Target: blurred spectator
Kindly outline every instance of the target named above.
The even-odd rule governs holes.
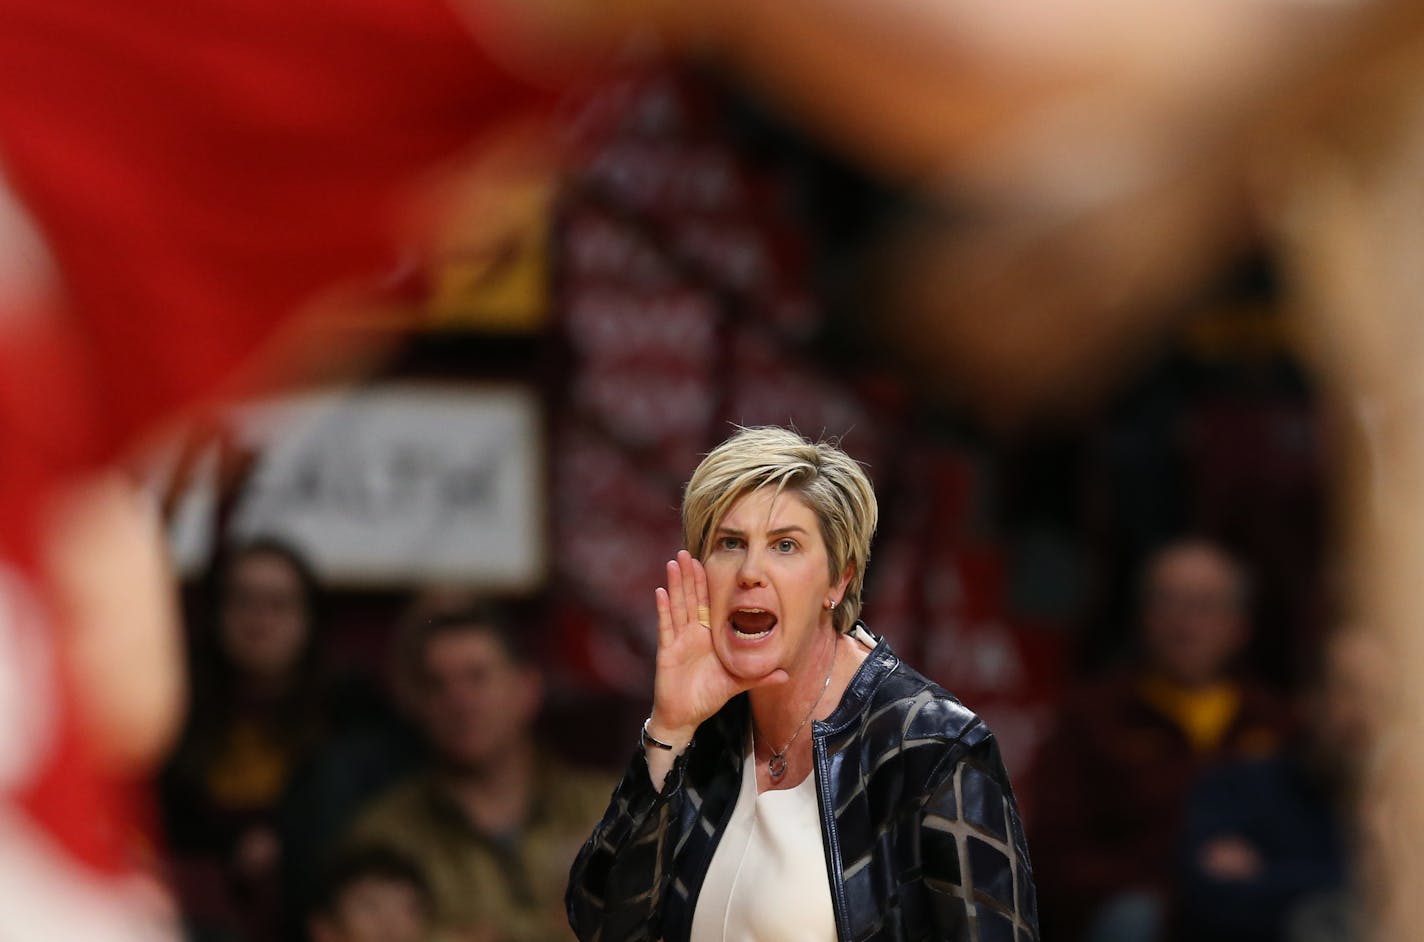
[[[427,764],[428,753],[419,730],[402,712],[394,711],[375,722],[347,729],[327,740],[309,760],[296,769],[279,808],[278,825],[283,845],[282,884],[286,914],[285,936],[293,940],[307,939],[307,915],[319,901],[323,863],[371,800]],[[468,588],[434,587],[418,591],[398,620],[394,635],[399,643],[424,623],[452,612],[463,612],[474,604],[475,597]],[[385,658],[385,679],[410,702],[413,685],[401,664],[400,650]]]
[[[409,700],[433,755],[429,766],[385,793],[356,821],[354,840],[397,847],[418,861],[431,881],[439,930],[457,938],[493,938],[508,942],[539,942],[572,938],[562,904],[570,866],[583,840],[601,815],[613,787],[613,780],[577,773],[541,750],[533,740],[533,725],[543,700],[543,678],[527,647],[528,636],[498,611],[492,608],[436,617],[412,632],[403,657],[411,686]]]
[[[240,938],[269,940],[275,930],[279,897],[277,873],[282,849],[274,821],[279,800],[295,767],[335,730],[378,714],[370,689],[350,681],[337,683],[321,654],[318,585],[307,563],[294,549],[273,539],[259,539],[230,552],[216,567],[214,621],[192,633],[192,702],[184,733],[160,780],[160,799],[169,843],[176,857],[178,889],[191,924],[201,929],[230,931]]]
[[[1218,546],[1196,539],[1166,545],[1147,562],[1142,580],[1140,652],[1127,669],[1072,696],[1040,758],[1041,782],[1034,853],[1048,911],[1059,936],[1102,942],[1147,942],[1162,938],[1174,901],[1172,873],[1185,798],[1199,772],[1226,758],[1269,755],[1276,750],[1287,725],[1285,712],[1271,697],[1232,673],[1233,663],[1248,638],[1248,577],[1242,566]]]
[[[430,942],[433,937],[434,902],[428,882],[419,867],[403,854],[378,844],[345,849],[330,865],[309,920],[309,933],[313,942]]]
[[[1371,739],[1368,724],[1370,693],[1382,673],[1376,646],[1359,634],[1347,631],[1331,640],[1325,660],[1302,702],[1308,725],[1281,756],[1230,763],[1204,777],[1188,799],[1183,850],[1183,915],[1187,937],[1233,942],[1344,942],[1362,937],[1347,887],[1350,836],[1345,823],[1365,770]]]

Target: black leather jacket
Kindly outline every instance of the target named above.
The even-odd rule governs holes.
[[[1035,891],[1018,811],[995,740],[981,720],[941,688],[906,667],[881,639],[857,672],[832,716],[813,724],[814,771],[837,934],[841,941],[937,939],[970,942],[1037,942],[1038,933]],[[687,940],[701,884],[739,792],[748,714],[747,697],[736,697],[698,729],[693,746],[677,759],[660,793],[653,791],[643,751],[638,748],[606,812],[574,863],[566,900],[571,925],[581,940]]]

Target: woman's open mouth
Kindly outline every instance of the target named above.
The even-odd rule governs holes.
[[[740,639],[752,641],[766,637],[771,633],[777,622],[776,616],[772,613],[762,609],[749,608],[735,610],[730,613],[729,620],[734,633]]]

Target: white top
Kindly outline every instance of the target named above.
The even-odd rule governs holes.
[[[741,787],[731,818],[715,852],[696,903],[690,942],[832,942],[836,936],[828,873],[820,826],[814,772],[794,788],[757,793],[756,760],[749,746],[744,763]]]

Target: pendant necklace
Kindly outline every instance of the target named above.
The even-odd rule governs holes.
[[[768,771],[772,779],[778,780],[786,774],[787,767],[786,754],[808,722],[823,698],[828,687],[834,667],[835,659],[834,654],[836,641],[833,641],[833,651],[830,665],[822,689],[817,698],[789,741],[778,751],[774,751],[767,761]],[[752,725],[754,737],[756,732],[754,719]]]

